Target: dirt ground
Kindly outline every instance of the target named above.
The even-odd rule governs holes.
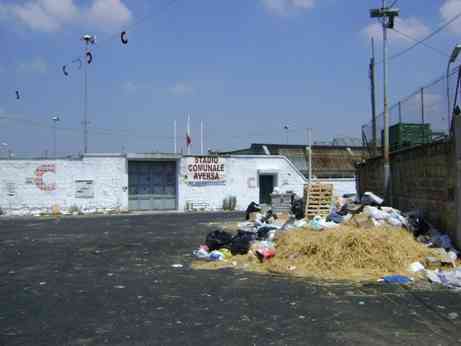
[[[21,219],[0,219],[0,345],[334,345],[448,345],[461,344],[461,294],[428,285],[409,289],[395,285],[332,283],[328,284],[276,275],[264,275],[229,269],[213,271],[191,269],[192,252],[215,226],[209,222],[236,221],[242,218],[241,214],[182,214],[63,218],[59,220]],[[183,264],[175,269],[172,264]]]

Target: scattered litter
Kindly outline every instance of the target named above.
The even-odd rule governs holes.
[[[39,285],[42,286],[46,285],[48,283],[46,282],[40,282]]]
[[[419,262],[414,262],[412,263],[411,263],[408,270],[411,272],[416,273],[420,272],[425,270],[425,267]]]
[[[386,283],[395,284],[399,284],[404,285],[408,284],[412,282],[411,278],[401,275],[388,275],[390,276],[385,276],[382,278],[382,282]]]
[[[171,266],[171,267],[176,268],[183,268],[183,265],[181,264],[174,264],[172,265]]]
[[[220,251],[216,250],[213,250],[209,255],[208,259],[211,261],[222,261],[226,258],[225,257]]]
[[[371,192],[365,193],[360,200],[356,195],[345,196],[333,199],[332,184],[314,184],[305,186],[304,201],[291,191],[282,194],[274,192],[275,204],[281,211],[263,208],[255,202],[249,204],[246,211],[246,221],[238,223],[234,228],[225,227],[226,231],[219,229],[208,234],[204,244],[192,253],[197,260],[192,263],[192,268],[205,269],[234,268],[266,273],[287,273],[292,275],[331,280],[367,281],[380,279],[380,282],[400,284],[404,285],[413,282],[412,276],[420,280],[424,274],[429,281],[449,287],[461,289],[461,268],[457,272],[455,263],[461,255],[453,246],[449,236],[436,230],[421,216],[421,212],[415,211],[407,213],[383,205],[384,200]],[[452,266],[452,271],[432,270],[445,265]],[[291,205],[289,209],[285,204],[290,201],[286,196],[291,196]]]
[[[365,302],[363,301],[359,301],[359,303],[357,304],[361,305],[365,305]]]
[[[459,314],[455,312],[452,312],[448,314],[448,318],[451,320],[454,320],[458,318],[459,316]]]
[[[115,285],[114,288],[120,289],[124,289],[126,287],[123,285]]]
[[[378,196],[371,192],[365,192],[362,197],[361,202],[364,205],[382,205],[384,201],[382,198]]]

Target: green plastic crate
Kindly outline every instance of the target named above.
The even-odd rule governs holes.
[[[430,124],[399,123],[399,124],[394,125],[389,128],[389,143],[391,150],[396,150],[405,147],[429,143],[432,141],[432,133]],[[384,131],[382,131],[382,138],[384,138]]]

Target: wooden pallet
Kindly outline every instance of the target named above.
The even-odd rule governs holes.
[[[304,200],[306,208],[305,213],[307,219],[311,219],[318,215],[322,217],[328,216],[330,212],[333,199],[333,184],[328,184],[314,183],[316,184],[305,185],[304,190]]]

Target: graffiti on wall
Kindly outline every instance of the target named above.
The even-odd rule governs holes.
[[[47,173],[51,173],[55,174],[56,172],[56,168],[55,164],[43,164],[36,168],[33,179],[37,188],[43,191],[52,191],[56,190],[56,183],[54,182],[48,181],[50,180],[46,178],[50,175]]]

